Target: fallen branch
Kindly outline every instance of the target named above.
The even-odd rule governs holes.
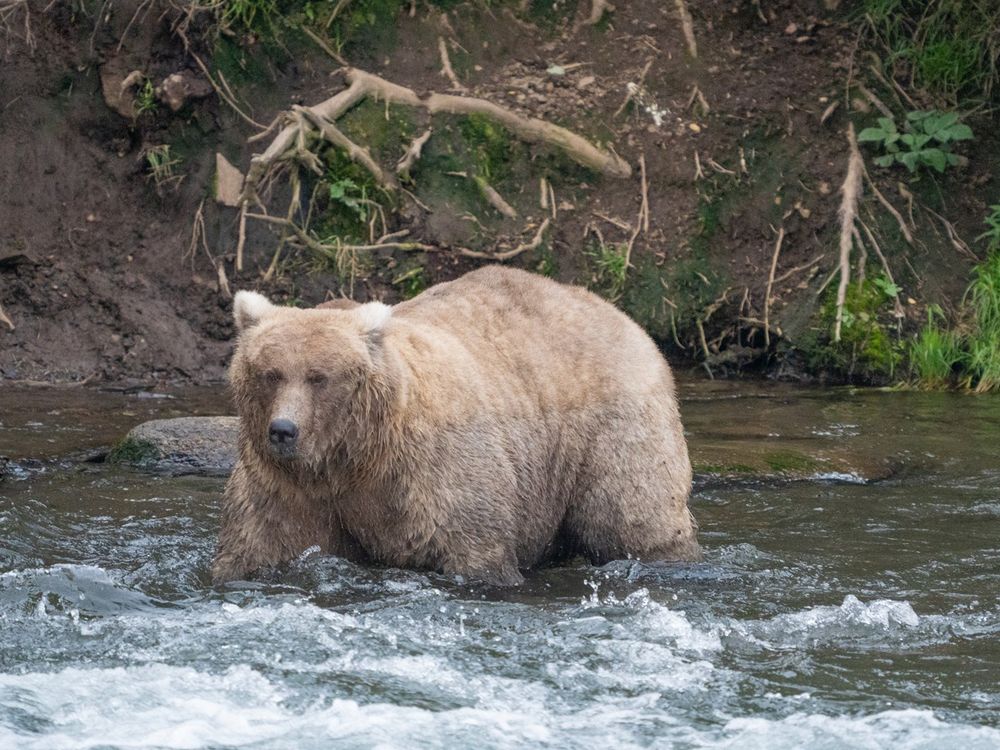
[[[769,275],[764,302],[764,316],[763,320],[764,326],[765,347],[770,347],[770,332],[769,315],[772,291],[775,279],[775,273],[785,234],[784,228],[782,225],[779,229],[770,267]]]
[[[841,188],[842,198],[839,210],[840,220],[840,258],[839,262],[840,278],[836,302],[836,315],[834,333],[834,342],[840,342],[844,307],[850,274],[850,253],[852,245],[852,235],[857,214],[858,205],[862,192],[863,161],[858,148],[853,122],[848,124],[849,159],[847,172]]]

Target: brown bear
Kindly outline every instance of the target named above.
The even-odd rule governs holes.
[[[650,338],[626,315],[590,292],[518,270],[489,265],[392,307],[379,303],[311,309],[280,308],[254,292],[238,292],[233,305],[238,341],[229,374],[241,422],[238,461],[224,494],[214,580],[225,582],[295,558],[308,548],[358,561],[434,570],[507,586],[523,580],[520,572],[550,560],[581,554],[596,564],[628,556],[645,560],[694,560],[700,556],[695,524],[687,506],[691,470],[670,368]]]

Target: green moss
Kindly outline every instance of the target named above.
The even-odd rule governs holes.
[[[505,128],[493,120],[481,115],[473,114],[460,119],[459,130],[467,148],[473,157],[477,173],[489,180],[502,181],[509,171],[513,148],[511,136]]]
[[[766,453],[763,460],[771,470],[784,474],[800,474],[817,469],[819,465],[815,460],[806,455],[791,451],[786,450]]]
[[[158,447],[153,442],[142,440],[137,440],[126,437],[111,449],[106,459],[108,463],[135,465],[142,465],[158,460],[160,456]]]
[[[817,372],[830,372],[853,379],[858,378],[866,381],[883,382],[893,377],[904,358],[905,346],[894,331],[895,323],[892,313],[891,296],[886,292],[890,287],[883,276],[867,277],[863,283],[850,283],[847,289],[842,320],[840,342],[832,340],[836,317],[836,290],[832,284],[818,315],[817,325],[799,339],[798,347],[805,356],[808,369]]]
[[[760,468],[741,463],[701,464],[693,464],[693,470],[695,474],[721,476],[748,475],[757,475],[762,473]]]

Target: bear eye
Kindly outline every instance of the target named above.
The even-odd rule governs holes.
[[[313,386],[321,386],[325,385],[327,381],[327,377],[325,374],[318,372],[312,372],[307,375],[307,383]]]
[[[262,378],[265,383],[269,385],[274,385],[280,382],[283,378],[282,374],[278,371],[274,370],[269,370],[263,373]]]

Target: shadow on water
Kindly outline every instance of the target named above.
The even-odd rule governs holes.
[[[497,590],[432,574],[357,566],[335,558],[309,557],[272,582],[212,589],[208,580],[222,480],[149,476],[126,469],[65,459],[99,453],[134,423],[156,416],[227,411],[219,391],[175,392],[169,400],[89,392],[32,391],[0,394],[0,452],[15,460],[0,489],[0,746],[18,747],[448,747],[1000,747],[1000,470],[996,451],[1000,400],[940,394],[819,391],[731,383],[687,385],[683,410],[694,460],[704,468],[692,502],[707,555],[701,564],[671,565],[622,560],[597,569],[579,563],[537,571],[517,590]]]

